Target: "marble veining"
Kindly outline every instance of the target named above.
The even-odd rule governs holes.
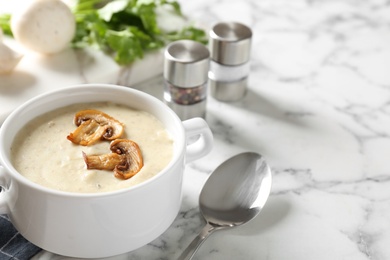
[[[240,102],[224,103],[208,98],[207,120],[215,136],[215,146],[210,155],[188,165],[184,174],[183,200],[181,210],[173,224],[161,237],[139,249],[110,259],[176,259],[200,230],[204,224],[197,205],[198,195],[209,174],[226,158],[243,151],[255,151],[261,153],[273,168],[273,186],[270,198],[260,215],[246,225],[229,230],[215,233],[203,245],[194,259],[236,259],[299,260],[303,259],[330,260],[390,260],[390,168],[389,163],[390,141],[390,3],[386,0],[244,0],[240,1],[218,0],[181,1],[183,12],[195,21],[209,27],[217,21],[239,21],[251,27],[254,32],[248,93]],[[161,97],[162,80],[159,76],[134,87]],[[100,80],[89,75],[84,66],[87,60],[80,56],[76,59],[79,72],[72,81],[95,82]],[[43,251],[33,258],[39,260],[67,258]],[[110,83],[124,83],[129,76],[124,72],[110,79]]]

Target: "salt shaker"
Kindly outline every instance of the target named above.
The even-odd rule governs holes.
[[[178,115],[180,119],[184,120],[195,117],[205,117],[206,108],[207,92],[209,64],[210,53],[206,46],[200,43],[190,40],[180,40],[171,43],[166,47],[164,55],[164,102]]]
[[[252,33],[251,29],[241,23],[233,22],[222,22],[217,24],[210,30],[209,37],[209,47],[211,54],[209,77],[209,81],[211,96],[220,101],[237,101],[245,96],[247,87],[247,81],[250,69],[250,53]]]

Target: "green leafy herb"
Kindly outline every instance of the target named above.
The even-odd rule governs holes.
[[[11,15],[9,14],[1,14],[0,17],[0,28],[2,29],[3,33],[7,35],[12,36],[12,32],[10,27],[10,23]]]
[[[73,11],[76,18],[76,34],[72,43],[75,48],[82,48],[88,46],[96,47],[105,52],[113,54],[115,59],[118,64],[125,65],[129,64],[138,59],[142,58],[145,52],[160,49],[170,42],[181,39],[189,39],[205,43],[207,42],[206,34],[203,30],[190,26],[181,29],[181,30],[167,33],[162,31],[157,23],[156,8],[165,5],[170,6],[174,11],[175,15],[182,16],[180,6],[176,1],[158,0],[116,0],[112,1],[98,0],[79,0]]]
[[[113,56],[116,62],[121,65],[127,65],[143,57],[146,52],[163,48],[167,43],[182,39],[189,39],[203,43],[207,43],[207,39],[204,30],[190,26],[185,27],[180,30],[172,32],[166,32],[162,31],[157,23],[157,18],[156,9],[163,6],[172,8],[174,15],[183,17],[179,3],[175,1],[164,0],[79,0],[71,11],[74,13],[76,21],[76,32],[72,44],[72,48],[79,48],[92,47],[100,50]],[[0,16],[0,26],[5,34],[12,36],[12,32],[10,26],[10,20],[11,16],[7,14]]]

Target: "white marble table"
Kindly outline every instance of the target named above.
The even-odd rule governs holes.
[[[198,196],[203,184],[213,169],[228,157],[243,151],[253,151],[262,153],[272,167],[274,179],[271,196],[261,214],[247,225],[212,235],[199,250],[195,259],[235,259],[300,260],[304,259],[329,260],[390,260],[390,42],[390,4],[385,0],[349,1],[345,0],[313,1],[297,0],[187,1],[181,0],[183,11],[192,18],[210,24],[219,21],[238,21],[250,26],[254,31],[251,71],[247,96],[243,100],[233,103],[224,103],[208,98],[207,120],[215,136],[215,146],[210,155],[187,166],[184,180],[183,201],[180,213],[172,225],[160,238],[137,250],[111,259],[176,259],[204,224],[197,205]],[[162,90],[162,80],[160,76],[135,87],[160,97]],[[43,251],[33,259],[69,259]],[[85,77],[67,79],[85,82]]]

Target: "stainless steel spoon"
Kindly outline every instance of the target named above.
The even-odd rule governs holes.
[[[201,192],[199,199],[199,208],[207,223],[200,233],[191,243],[181,255],[178,259],[180,260],[191,259],[204,241],[214,231],[238,226],[246,223],[258,215],[264,206],[269,196],[271,188],[272,180],[271,170],[261,155],[250,152],[246,152],[234,156],[221,164],[210,176],[206,182]]]

